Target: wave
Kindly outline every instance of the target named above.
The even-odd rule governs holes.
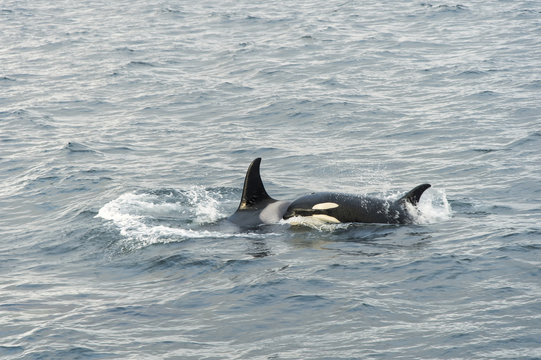
[[[270,233],[240,233],[236,227],[220,226],[219,220],[226,217],[225,207],[230,204],[226,201],[220,201],[226,194],[233,191],[223,188],[209,189],[199,186],[194,186],[186,190],[165,189],[152,191],[134,191],[125,193],[101,207],[95,217],[110,221],[119,231],[122,238],[120,246],[123,250],[130,251],[140,249],[155,244],[162,244],[202,238],[223,239],[235,237],[252,238],[268,237]]]

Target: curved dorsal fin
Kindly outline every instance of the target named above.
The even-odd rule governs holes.
[[[424,192],[426,190],[432,186],[429,184],[423,184],[417,186],[411,190],[409,192],[399,199],[400,202],[406,202],[406,201],[412,204],[413,205],[417,205],[419,201],[421,196]]]
[[[240,210],[252,208],[257,207],[257,205],[263,202],[274,201],[267,193],[263,185],[260,175],[260,168],[261,158],[256,158],[252,162],[248,168],[246,175],[240,204],[238,209]]]

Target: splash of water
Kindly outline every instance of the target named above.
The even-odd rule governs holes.
[[[163,225],[156,225],[148,224],[149,220],[181,213],[183,207],[179,204],[173,203],[159,202],[159,196],[146,193],[138,193],[130,192],[121,195],[117,198],[104,205],[99,211],[96,217],[111,221],[120,230],[120,235],[124,238],[125,246],[132,249],[142,248],[154,243],[165,243],[189,237],[196,237],[202,233],[180,228],[174,228]]]
[[[224,196],[218,191],[212,191],[199,186],[194,186],[185,191],[127,192],[105,204],[95,217],[110,221],[119,231],[122,238],[120,246],[123,250],[130,251],[140,249],[153,244],[179,242],[189,239],[242,237],[257,238],[270,235],[269,234],[247,233],[241,233],[220,227],[211,227],[214,223],[225,217],[220,207],[220,200]]]
[[[212,193],[206,189],[200,186],[194,186],[187,191],[188,200],[192,207],[195,214],[195,222],[199,224],[204,224],[213,223],[225,216],[220,212],[218,199],[222,198],[221,193]]]
[[[430,224],[445,221],[450,219],[452,215],[452,209],[447,199],[445,190],[431,188],[424,192],[417,206],[417,211],[413,210],[415,224]]]

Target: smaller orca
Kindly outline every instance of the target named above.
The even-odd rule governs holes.
[[[412,223],[414,219],[407,207],[408,203],[416,207],[423,192],[431,186],[430,184],[423,184],[416,187],[399,199],[395,201],[391,201],[365,196],[339,193],[327,192],[315,193],[301,197],[291,203],[283,216],[284,219],[300,216],[301,217],[312,217],[316,219],[331,223],[347,223],[351,222],[372,223],[403,224]]]
[[[397,200],[391,201],[365,196],[331,192],[313,193],[299,198],[292,202],[275,200],[269,196],[264,187],[260,175],[260,168],[261,158],[256,158],[250,165],[246,174],[241,200],[237,211],[227,219],[241,227],[253,227],[263,224],[272,224],[295,217],[309,217],[330,223],[347,223],[351,222],[372,223],[403,224],[413,223],[414,219],[408,207],[416,208],[421,196],[431,185],[423,184],[416,187]]]

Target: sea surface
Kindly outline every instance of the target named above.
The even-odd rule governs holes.
[[[180,1],[164,0],[52,1],[2,0],[0,12],[0,359],[541,359],[541,3],[537,1],[335,1]],[[268,193],[276,199],[291,200],[314,191],[335,191],[395,199],[421,183],[433,184],[422,198],[414,225],[306,223],[297,227],[287,222],[241,230],[225,220],[238,207],[246,168],[255,157],[262,157],[261,174]]]

